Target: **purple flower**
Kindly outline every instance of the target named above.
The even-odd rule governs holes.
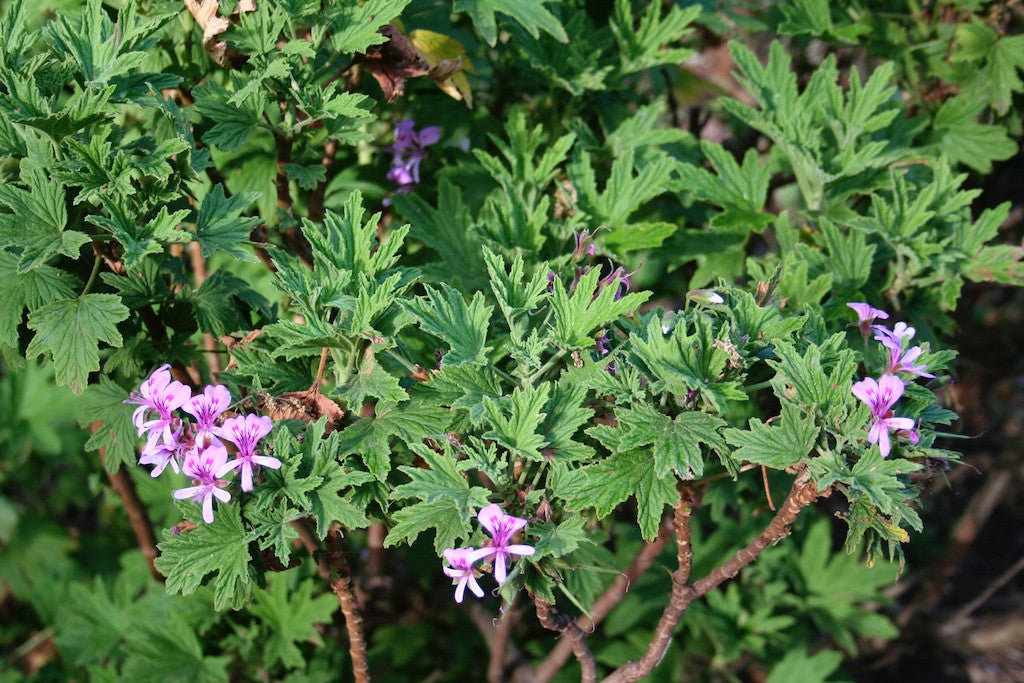
[[[395,141],[390,148],[393,155],[391,167],[387,175],[388,179],[400,186],[394,191],[400,194],[408,193],[420,180],[419,167],[426,155],[425,148],[438,142],[441,137],[440,129],[435,126],[427,126],[417,133],[415,129],[415,122],[410,119],[405,119],[395,124]]]
[[[858,326],[865,341],[869,335],[874,319],[889,319],[889,314],[882,310],[871,307],[869,304],[861,302],[851,302],[846,305],[854,310],[858,316]]]
[[[853,384],[852,393],[870,407],[872,422],[868,438],[869,443],[878,443],[881,455],[887,458],[891,449],[889,432],[895,430],[909,430],[908,437],[916,444],[917,436],[914,431],[915,423],[912,418],[894,417],[891,408],[900,399],[904,392],[904,384],[898,377],[886,374],[876,382],[872,377]]]
[[[173,429],[175,419],[172,412],[183,406],[191,397],[191,389],[177,381],[171,381],[168,363],[153,372],[149,378],[141,384],[138,392],[132,392],[124,402],[140,406],[133,413],[132,420],[138,431],[139,436],[149,432],[147,447],[152,447],[162,435],[164,445],[173,447],[177,445],[176,435]],[[147,419],[150,411],[156,411],[155,419]]]
[[[458,581],[455,593],[455,602],[462,603],[467,583],[472,593],[478,597],[484,597],[484,592],[476,580],[476,576],[473,564],[478,560],[490,553],[490,549],[477,549],[470,548],[454,548],[443,551],[444,558],[450,566],[442,568],[446,576]]]
[[[512,537],[527,525],[527,520],[513,516],[504,513],[499,505],[493,504],[482,509],[478,514],[478,521],[492,535],[493,545],[480,550],[486,552],[482,557],[494,557],[495,578],[499,584],[503,583],[507,577],[506,563],[508,558],[513,555],[522,556],[529,556],[534,554],[535,548],[531,546],[510,544]]]
[[[227,458],[227,453],[223,446],[217,447],[194,448],[187,453],[183,467],[184,474],[192,478],[195,485],[174,491],[173,495],[175,499],[190,499],[195,503],[202,503],[203,519],[208,524],[213,522],[213,498],[215,497],[223,503],[227,503],[231,496],[224,488],[228,482],[218,478]]]
[[[220,436],[234,444],[238,450],[236,459],[223,464],[216,473],[218,477],[223,476],[235,468],[241,468],[241,490],[250,492],[253,487],[252,481],[254,465],[260,465],[278,470],[282,464],[278,458],[257,454],[255,450],[257,443],[273,429],[273,421],[267,416],[258,417],[250,414],[243,417],[228,418],[219,429]]]
[[[898,322],[892,330],[880,325],[874,325],[873,328],[876,332],[874,339],[880,342],[887,348],[891,350],[902,350],[904,337],[907,341],[912,340],[916,332],[915,328],[909,326],[902,322]]]
[[[912,363],[924,352],[919,346],[914,346],[903,352],[896,349],[890,349],[890,355],[887,367],[885,372],[892,374],[903,372],[921,377],[934,378],[935,375],[927,372],[923,364],[916,365]]]
[[[919,345],[903,350],[904,342],[913,339],[916,330],[902,322],[898,322],[891,331],[883,326],[874,326],[876,333],[874,338],[889,350],[889,358],[885,372],[889,374],[895,374],[902,372],[926,378],[934,378],[934,374],[928,373],[923,364],[917,365],[913,363],[924,351]]]
[[[217,440],[217,434],[219,430],[215,425],[216,420],[227,408],[231,402],[231,395],[228,389],[221,385],[209,385],[204,388],[204,392],[193,397],[182,406],[182,410],[194,417],[197,422],[197,429],[194,435],[195,443],[205,447]]]
[[[153,465],[155,466],[151,473],[151,477],[157,478],[169,464],[175,473],[180,472],[177,457],[181,448],[180,443],[171,446],[159,441],[154,443],[147,443],[140,452],[139,464],[144,465]]]

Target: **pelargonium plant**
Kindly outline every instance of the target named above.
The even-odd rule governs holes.
[[[981,175],[1018,150],[1020,84],[993,66],[1017,45],[998,9],[831,12],[826,6],[639,2],[337,0],[13,3],[0,20],[0,399],[24,412],[31,390],[75,406],[87,436],[58,438],[42,427],[0,430],[0,452],[19,458],[0,478],[54,496],[0,496],[0,593],[17,603],[16,639],[52,638],[54,677],[286,680],[314,677],[546,681],[579,673],[583,681],[783,679],[795,670],[827,680],[845,656],[899,635],[882,606],[912,533],[922,531],[919,485],[961,458],[943,439],[958,417],[947,408],[954,312],[966,281],[1021,285],[1021,250],[1000,231],[1011,205],[980,202]],[[711,51],[728,67],[713,74],[695,54]],[[844,529],[849,557],[831,545]],[[8,445],[29,432],[40,444]]]

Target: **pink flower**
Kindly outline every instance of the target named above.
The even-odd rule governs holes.
[[[915,346],[908,349],[904,352],[896,349],[890,349],[890,356],[885,373],[895,374],[902,372],[921,377],[934,378],[935,375],[927,372],[924,364],[916,365],[912,363],[924,352],[919,346]]]
[[[851,302],[846,304],[858,314],[858,325],[862,335],[866,339],[869,334],[872,324],[875,319],[889,319],[889,314],[882,310],[871,307],[869,304],[861,302]]]
[[[904,392],[904,383],[897,377],[888,374],[883,376],[877,382],[872,378],[867,378],[853,385],[852,392],[855,396],[867,404],[871,411],[872,422],[868,438],[869,443],[878,443],[881,455],[887,458],[891,449],[889,432],[895,430],[907,430],[912,443],[917,443],[917,436],[914,431],[915,423],[913,419],[904,417],[894,417],[891,408],[900,399]]]
[[[912,340],[916,332],[915,328],[909,326],[903,322],[898,322],[892,330],[880,325],[874,325],[873,328],[876,332],[874,339],[880,342],[887,348],[897,350],[901,350],[903,345],[903,339]]]
[[[197,422],[197,429],[194,435],[195,443],[204,447],[217,440],[217,434],[219,430],[215,425],[216,420],[228,407],[231,403],[231,395],[228,389],[221,385],[209,385],[204,388],[204,392],[193,397],[182,406],[182,410],[194,417]]]
[[[192,478],[195,485],[174,491],[173,495],[176,500],[190,499],[195,503],[202,503],[203,519],[208,524],[213,522],[213,498],[215,497],[223,503],[227,503],[231,496],[224,488],[228,483],[220,478],[218,473],[222,470],[227,458],[227,453],[223,446],[217,447],[194,448],[187,453],[183,467],[184,474]]]
[[[169,446],[161,441],[155,443],[147,443],[140,452],[139,464],[144,465],[155,465],[154,469],[151,472],[151,477],[158,477],[169,464],[175,473],[179,473],[178,455],[181,448],[180,444]]]
[[[472,592],[479,598],[484,596],[484,592],[476,580],[476,575],[473,565],[476,561],[490,553],[490,549],[478,549],[471,548],[458,548],[448,549],[443,552],[444,558],[450,566],[443,568],[444,574],[457,581],[457,586],[455,592],[455,602],[462,603],[467,583]]]
[[[139,406],[133,413],[132,420],[138,431],[139,437],[149,431],[148,446],[152,447],[162,435],[164,445],[176,447],[176,435],[173,430],[175,419],[172,412],[183,406],[191,397],[191,389],[177,381],[171,381],[168,363],[153,372],[149,378],[141,384],[138,392],[132,392],[125,403],[134,404]],[[147,419],[150,410],[156,412],[156,419]]]
[[[236,459],[223,464],[217,472],[217,476],[223,476],[235,468],[241,468],[241,490],[250,492],[253,487],[252,483],[254,466],[260,465],[278,470],[282,464],[278,458],[257,454],[255,450],[257,443],[273,429],[273,421],[267,416],[258,417],[250,414],[243,417],[228,418],[219,429],[220,436],[234,444],[238,450]]]
[[[934,378],[934,374],[926,372],[924,364],[918,365],[912,363],[924,352],[919,345],[903,350],[904,340],[909,341],[914,337],[916,330],[899,321],[891,330],[881,326],[874,326],[876,333],[874,338],[889,350],[889,360],[885,372],[889,374],[895,374],[903,372],[922,377]]]
[[[536,548],[526,545],[516,545],[510,544],[512,537],[527,525],[528,520],[504,514],[499,504],[492,504],[482,509],[478,514],[479,523],[492,535],[493,545],[480,550],[487,551],[482,557],[494,557],[495,580],[500,584],[505,581],[507,574],[506,565],[507,559],[513,555],[522,556],[529,556],[534,554]]]

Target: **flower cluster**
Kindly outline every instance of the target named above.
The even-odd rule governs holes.
[[[886,458],[891,451],[890,432],[894,432],[916,444],[919,438],[916,432],[914,419],[906,417],[895,417],[892,408],[903,395],[906,385],[918,377],[933,378],[933,374],[927,372],[924,365],[914,363],[925,351],[919,346],[909,347],[908,343],[915,336],[915,329],[901,322],[890,329],[881,325],[873,324],[875,319],[888,319],[888,314],[865,303],[854,302],[847,305],[858,313],[858,325],[865,340],[873,330],[875,339],[885,348],[888,358],[886,367],[878,381],[870,377],[853,384],[852,393],[871,409],[871,425],[868,438],[869,443],[878,443],[881,455]],[[901,379],[900,374],[911,377]]]
[[[440,129],[435,126],[426,126],[417,133],[415,129],[415,122],[409,118],[396,123],[394,128],[395,140],[391,147],[393,157],[391,167],[386,177],[400,186],[394,192],[401,194],[408,193],[420,180],[419,166],[426,155],[425,147],[438,143],[441,136]]]
[[[456,586],[455,593],[455,602],[462,603],[467,585],[476,597],[483,597],[484,592],[476,580],[479,573],[474,566],[477,561],[486,560],[493,562],[494,577],[499,585],[507,579],[507,565],[513,556],[529,556],[534,554],[535,548],[531,546],[511,543],[512,537],[527,525],[528,520],[505,514],[499,505],[493,504],[482,509],[478,514],[478,520],[482,527],[492,536],[481,549],[475,549],[471,547],[446,549],[443,554],[448,566],[443,567],[444,573],[451,578]]]
[[[182,472],[193,480],[194,485],[176,490],[173,495],[177,499],[189,499],[202,505],[203,518],[206,523],[213,522],[213,498],[225,503],[232,497],[225,489],[229,483],[222,478],[235,469],[240,470],[242,491],[252,491],[254,467],[261,466],[277,469],[281,467],[279,459],[256,453],[257,443],[272,430],[273,424],[271,418],[249,415],[227,418],[219,427],[216,422],[231,404],[231,393],[222,385],[207,385],[200,394],[193,396],[189,388],[177,381],[172,381],[168,365],[164,365],[153,372],[125,402],[136,406],[132,419],[140,437],[147,435],[146,445],[141,450],[139,464],[154,466],[150,476],[157,477],[169,466],[176,472]],[[233,445],[236,457],[230,461],[225,441]],[[193,423],[174,413],[179,409],[195,419]]]

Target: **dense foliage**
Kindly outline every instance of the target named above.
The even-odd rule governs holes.
[[[752,3],[339,0],[146,0],[37,3],[7,2],[0,26],[0,582],[8,662],[39,677],[337,680],[575,679],[672,680],[767,675],[767,680],[835,680],[844,655],[897,632],[879,608],[920,523],[918,489],[959,457],[941,437],[957,417],[942,405],[954,352],[946,347],[964,282],[1023,283],[1022,248],[999,238],[1010,204],[975,210],[976,180],[1018,151],[1024,102],[1024,20],[1012,4]],[[814,507],[824,499],[839,523]]]

